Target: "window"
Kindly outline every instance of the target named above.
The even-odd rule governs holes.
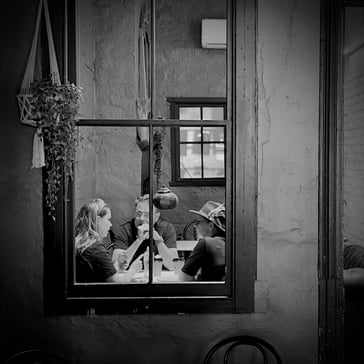
[[[186,186],[207,185],[225,185],[225,135],[222,127],[203,127],[197,128],[185,127],[173,129],[171,149],[172,157],[172,178],[171,185]],[[226,120],[226,100],[222,98],[166,98],[170,102],[171,118],[183,120]]]
[[[98,313],[237,312],[252,312],[254,308],[255,246],[256,237],[255,214],[256,179],[255,104],[255,30],[254,0],[217,2],[216,9],[224,11],[217,18],[228,18],[228,50],[201,49],[199,45],[199,19],[205,18],[209,2],[202,1],[192,8],[193,14],[188,13],[189,9],[182,1],[167,7],[156,1],[144,1],[151,14],[150,35],[137,39],[134,20],[130,14],[143,14],[142,3],[112,1],[101,8],[90,2],[76,2],[89,8],[76,10],[70,4],[69,23],[69,78],[84,87],[84,100],[79,127],[82,142],[75,161],[75,178],[64,185],[58,200],[55,223],[46,217],[45,251],[46,309],[53,313],[84,313],[92,307]],[[217,189],[222,195],[226,208],[225,281],[182,282],[163,282],[154,278],[152,259],[148,273],[139,281],[126,284],[98,282],[83,283],[77,281],[74,227],[76,215],[81,204],[91,197],[101,197],[111,205],[113,226],[120,224],[123,216],[132,211],[134,199],[144,191],[154,194],[160,185],[173,183],[170,150],[177,129],[180,145],[184,145],[201,159],[201,177],[196,177],[190,193],[182,198],[184,186],[174,186],[173,190],[181,199],[178,208],[162,212],[177,226],[182,217],[189,220],[188,210],[203,205],[198,201],[217,200]],[[198,108],[199,118],[183,115],[186,109],[180,108],[179,119],[165,117],[169,110],[165,94],[191,94],[191,90],[212,99],[200,101]],[[214,170],[207,168],[208,155],[221,164]],[[223,100],[211,103],[216,91],[218,87]],[[151,78],[146,82],[134,82],[141,75]],[[188,27],[182,42],[179,27]],[[221,67],[215,72],[212,67],[214,58]],[[159,148],[155,148],[155,135],[160,135]],[[198,185],[198,180],[205,182],[209,178],[211,185]],[[123,41],[113,39],[114,33],[122,36]],[[149,253],[153,248],[153,241],[149,239]],[[144,55],[137,61],[134,57],[136,53]],[[144,72],[139,72],[134,68],[141,65]],[[105,21],[114,25],[110,27],[102,26]],[[94,15],[99,21],[89,22]],[[81,66],[86,70],[76,75]],[[209,111],[216,116],[206,118]],[[139,53],[135,51],[135,44],[139,45]],[[93,32],[86,26],[98,28]],[[221,185],[213,187],[212,180]],[[173,24],[173,29],[168,29],[167,24]],[[152,216],[150,211],[149,223],[151,227]],[[237,25],[232,19],[241,19]],[[98,59],[92,59],[96,51]],[[150,97],[150,109],[146,97]],[[153,210],[150,199],[149,211]],[[76,61],[75,54],[82,58]],[[180,63],[182,55],[186,61]],[[76,12],[80,18],[75,21]],[[182,48],[185,43],[191,47]],[[192,112],[191,105],[185,105]],[[96,34],[95,39],[89,34]]]

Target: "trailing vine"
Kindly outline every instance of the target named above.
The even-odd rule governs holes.
[[[45,181],[47,185],[46,202],[48,209],[48,214],[55,219],[55,209],[58,193],[61,189],[63,176],[65,176],[66,182],[66,186],[69,178],[73,179],[73,163],[78,141],[76,123],[81,97],[81,89],[72,83],[68,83],[63,85],[54,85],[50,80],[36,81],[31,85],[33,98],[32,104],[34,108],[35,120],[37,124],[41,129],[44,142],[46,171],[47,177]]]
[[[156,129],[155,130],[153,136],[153,150],[155,157],[153,171],[156,176],[157,186],[158,189],[161,175],[161,162],[163,147],[162,141],[163,141],[164,134],[164,130]]]

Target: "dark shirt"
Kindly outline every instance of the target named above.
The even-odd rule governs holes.
[[[138,230],[135,224],[135,219],[133,219],[121,225],[120,225],[118,229],[110,234],[114,249],[121,249],[125,250],[137,239]],[[160,234],[164,241],[165,245],[169,248],[176,248],[176,232],[174,227],[171,223],[159,218],[154,227],[156,231]],[[131,262],[139,256],[144,253],[146,249],[149,245],[149,239],[145,239],[140,245],[132,258]],[[153,250],[155,255],[158,255],[158,250],[155,244],[153,244]]]
[[[97,242],[92,245],[84,250],[83,254],[77,254],[76,259],[76,282],[105,282],[106,280],[117,272],[112,262],[111,255],[106,249],[102,242]]]
[[[213,237],[200,238],[198,242],[182,268],[182,270],[186,275],[195,276],[200,268],[201,268],[200,274],[198,275],[197,280],[204,281],[219,281],[225,279],[225,238],[220,236]]]

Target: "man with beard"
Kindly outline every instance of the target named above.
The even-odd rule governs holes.
[[[126,267],[142,254],[144,253],[149,245],[149,195],[147,194],[138,198],[135,202],[135,215],[133,219],[119,226],[117,230],[111,234],[114,247],[112,258],[113,262],[118,262]],[[161,218],[159,210],[153,205],[153,249],[154,255],[160,255],[163,261],[163,265],[170,270],[174,269],[173,259],[178,257],[176,242],[176,232],[174,226]]]

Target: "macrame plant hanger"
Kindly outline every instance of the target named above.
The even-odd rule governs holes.
[[[44,144],[42,134],[42,130],[37,125],[34,114],[34,107],[32,103],[33,96],[31,92],[31,84],[34,80],[34,74],[38,40],[42,11],[44,9],[49,54],[50,70],[50,75],[52,83],[59,86],[61,84],[54,45],[49,14],[47,0],[40,0],[37,14],[36,25],[31,48],[24,75],[20,91],[17,97],[20,110],[20,121],[27,125],[37,127],[37,129],[34,135],[33,142],[33,147],[32,168],[40,168],[45,165],[44,148]]]

